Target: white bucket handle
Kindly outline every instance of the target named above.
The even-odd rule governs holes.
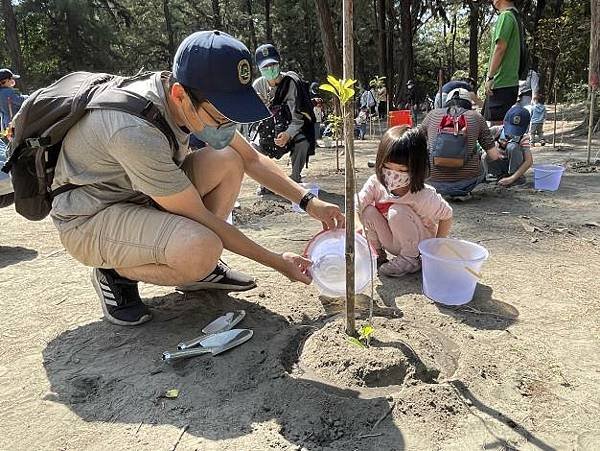
[[[478,272],[466,265],[466,259],[452,246],[445,241],[441,243],[443,247],[444,246],[450,250],[453,253],[461,260],[463,264],[463,268],[477,279],[479,280],[482,279],[482,275]]]

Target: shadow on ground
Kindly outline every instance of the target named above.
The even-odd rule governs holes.
[[[186,298],[176,293],[147,300],[154,313],[154,320],[141,327],[123,328],[98,321],[64,332],[49,343],[42,353],[51,393],[46,398],[66,405],[85,421],[137,424],[168,424],[177,427],[187,427],[187,433],[212,440],[221,440],[251,434],[254,425],[275,419],[282,437],[289,442],[314,450],[354,449],[359,442],[361,449],[401,450],[405,448],[402,434],[390,419],[377,426],[381,436],[365,439],[360,436],[370,433],[374,422],[390,407],[384,398],[360,399],[350,390],[339,391],[337,387],[292,378],[285,371],[284,362],[297,357],[299,336],[303,333],[302,326],[290,326],[284,318],[260,306],[222,294],[205,293]],[[170,364],[163,363],[160,358],[163,350],[174,349],[181,339],[197,336],[202,326],[225,311],[245,309],[248,314],[239,327],[254,329],[254,337],[242,346],[216,357],[199,357]],[[178,388],[180,393],[176,399],[166,399],[163,394],[171,388]]]
[[[442,313],[448,314],[461,322],[478,329],[493,330],[503,330],[516,322],[520,312],[512,305],[497,299],[493,298],[493,289],[486,285],[478,284],[472,301],[467,304],[459,306],[451,306],[434,303]]]
[[[32,249],[26,248],[19,246],[0,246],[0,269],[23,261],[29,261],[35,259],[39,253],[37,251]]]

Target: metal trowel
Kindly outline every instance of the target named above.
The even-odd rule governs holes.
[[[179,343],[177,347],[180,350],[192,348],[197,346],[208,336],[218,333],[230,330],[236,325],[243,320],[246,315],[245,310],[236,310],[238,311],[229,312],[217,318],[202,329],[203,335],[187,341]]]
[[[215,356],[244,343],[250,339],[253,335],[253,331],[248,329],[234,329],[210,335],[209,335],[200,340],[196,348],[186,349],[172,352],[168,351],[164,352],[162,356],[162,360],[167,361],[172,361],[210,353]]]

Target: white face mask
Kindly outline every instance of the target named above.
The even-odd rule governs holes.
[[[406,172],[397,171],[385,168],[382,169],[383,176],[387,190],[390,192],[400,188],[404,188],[410,185],[410,175]]]

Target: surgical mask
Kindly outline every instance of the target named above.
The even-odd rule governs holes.
[[[406,172],[397,171],[385,168],[383,168],[382,171],[384,180],[386,187],[389,192],[393,191],[397,189],[404,188],[410,185],[410,175]]]
[[[217,150],[222,149],[230,145],[235,135],[237,128],[237,124],[232,122],[218,128],[216,127],[205,125],[203,129],[200,131],[193,132],[194,135],[209,146]]]
[[[277,79],[280,74],[280,67],[277,63],[277,65],[268,66],[264,68],[260,69],[260,71],[262,75],[266,80],[271,81]]]

